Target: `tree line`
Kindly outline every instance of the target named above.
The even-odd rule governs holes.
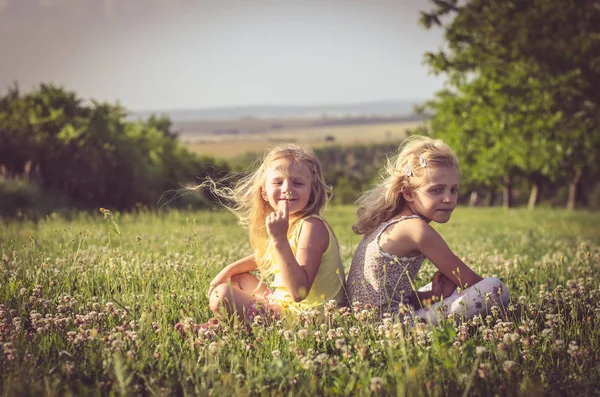
[[[182,187],[179,184],[206,175],[216,175],[229,172],[229,164],[210,157],[199,157],[188,151],[180,142],[167,117],[150,116],[146,121],[128,121],[125,109],[119,105],[93,101],[86,103],[74,93],[52,85],[42,84],[38,88],[24,95],[16,86],[10,88],[0,99],[0,171],[5,180],[25,178],[40,186],[43,195],[57,194],[68,199],[71,206],[82,208],[108,207],[128,210],[140,205],[151,207],[164,192]],[[13,203],[12,209],[28,204]],[[3,201],[9,202],[9,198],[5,196]]]
[[[85,103],[74,93],[55,86],[43,84],[25,95],[13,86],[0,99],[0,216],[10,216],[30,206],[45,206],[48,213],[59,205],[81,209],[106,208],[130,210],[140,207],[149,208],[187,206],[199,207],[213,204],[214,198],[202,192],[188,193],[183,186],[196,184],[207,176],[217,179],[232,173],[242,174],[258,160],[261,154],[249,153],[233,161],[220,160],[192,153],[180,142],[167,117],[150,116],[146,121],[128,121],[126,110],[119,105],[95,102]],[[375,184],[382,161],[397,150],[399,141],[378,144],[351,146],[327,146],[314,150],[322,163],[326,181],[334,187],[334,203],[352,204],[359,194]],[[461,159],[462,177],[461,202],[466,205],[475,190],[486,194],[483,206],[503,202],[504,198],[495,194],[502,189],[503,163],[495,163],[498,153],[488,148],[489,163],[483,170],[475,157],[480,151],[474,150],[476,138],[460,142],[452,135],[439,133],[456,149]],[[563,205],[567,200],[559,185],[569,181],[565,173],[546,181],[548,189],[540,195],[546,202]],[[528,174],[514,165],[512,169],[513,196],[522,204],[522,192],[528,188]],[[597,171],[589,177],[594,180],[596,189],[585,188],[579,202],[591,204],[600,197],[599,175]],[[11,193],[9,187],[12,182],[25,180],[27,189]],[[56,195],[67,201],[49,202]],[[431,125],[438,123],[440,115],[431,118]],[[37,203],[29,196],[37,196],[42,203]],[[515,147],[508,147],[507,153]],[[496,172],[489,171],[495,166]],[[432,131],[412,131],[428,133]]]
[[[586,201],[589,206],[600,207],[599,166],[596,157],[600,150],[600,28],[600,8],[595,0],[566,1],[562,0],[466,0],[433,0],[431,9],[421,13],[421,24],[428,29],[443,29],[446,49],[425,54],[425,62],[433,72],[447,77],[445,88],[420,107],[420,112],[431,115],[429,125],[421,131],[446,139],[462,160],[464,180],[469,185],[492,196],[500,187],[503,191],[503,204],[508,207],[512,205],[514,187],[526,181],[530,190],[528,205],[532,209],[538,201],[542,187],[553,188],[563,185],[568,186],[567,207],[573,209],[578,202]]]

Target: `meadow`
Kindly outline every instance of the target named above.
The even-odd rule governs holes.
[[[76,214],[67,219],[55,214],[39,221],[4,221],[0,233],[0,395],[141,395],[146,396],[187,395],[316,395],[483,396],[600,395],[600,293],[598,286],[600,267],[600,214],[581,211],[569,212],[544,208],[531,212],[521,209],[507,211],[497,208],[473,209],[459,207],[448,224],[436,226],[456,254],[483,276],[499,276],[509,287],[512,301],[507,308],[493,308],[487,316],[468,320],[453,317],[445,319],[437,326],[419,324],[412,326],[398,317],[376,322],[370,309],[324,307],[321,322],[317,313],[306,313],[295,320],[275,321],[258,317],[250,328],[217,324],[182,337],[172,329],[176,322],[187,324],[210,320],[206,294],[209,281],[223,266],[250,252],[245,233],[230,213],[219,211],[106,214]],[[352,253],[360,238],[351,232],[355,207],[330,207],[325,214],[339,237],[344,264],[349,265]],[[435,269],[426,262],[416,284],[425,285]]]
[[[211,155],[218,158],[234,158],[248,152],[261,153],[283,142],[291,142],[317,148],[335,145],[341,146],[356,145],[390,142],[399,142],[405,138],[407,130],[417,128],[422,123],[401,121],[399,122],[367,123],[352,125],[346,125],[336,124],[328,126],[320,126],[292,125],[286,128],[270,129],[252,133],[234,134],[227,134],[205,133],[201,134],[185,133],[180,136],[182,141],[190,151],[202,155]]]

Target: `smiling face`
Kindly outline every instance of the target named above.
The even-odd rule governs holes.
[[[263,199],[272,207],[274,211],[278,210],[278,205],[281,200],[287,200],[289,207],[289,214],[291,215],[304,209],[310,200],[312,187],[313,178],[308,166],[301,162],[284,157],[275,160],[270,163],[265,172],[265,183],[261,193]]]
[[[423,176],[419,178],[416,188],[411,191],[404,192],[403,194],[408,206],[414,214],[416,214],[428,221],[434,221],[438,223],[444,223],[448,222],[453,211],[456,206],[459,186],[459,171],[454,167],[437,167],[435,168],[427,168]]]

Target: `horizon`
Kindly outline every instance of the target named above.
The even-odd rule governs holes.
[[[300,103],[296,104],[292,103],[279,103],[281,104],[263,103],[239,105],[234,104],[225,106],[203,107],[177,108],[149,109],[138,109],[140,110],[126,109],[138,113],[142,113],[160,111],[195,111],[199,110],[206,111],[214,111],[232,109],[263,108],[304,108],[321,107],[354,106],[380,104],[386,104],[398,102],[413,103],[427,100],[427,98],[392,98],[390,99],[372,100],[364,101],[320,103]]]

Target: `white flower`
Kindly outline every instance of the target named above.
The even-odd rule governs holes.
[[[382,389],[383,385],[383,381],[382,378],[378,377],[373,377],[370,381],[369,387],[371,392],[378,392]]]
[[[503,363],[503,367],[504,371],[508,373],[509,372],[514,369],[515,369],[518,364],[517,363],[513,361],[508,360]]]
[[[297,331],[297,334],[298,338],[302,340],[303,339],[307,336],[308,336],[308,331],[305,329],[301,329]]]

